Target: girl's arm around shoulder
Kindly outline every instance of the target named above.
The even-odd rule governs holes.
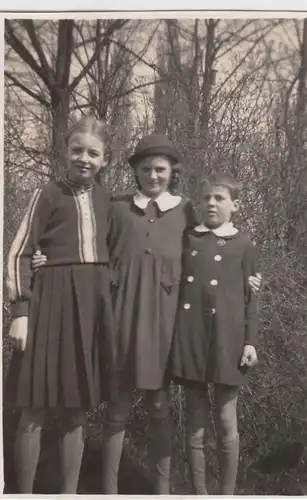
[[[256,346],[258,329],[258,297],[251,289],[248,281],[250,276],[255,276],[258,271],[257,266],[257,251],[255,246],[247,234],[242,234],[242,239],[244,246],[244,250],[242,264],[244,278],[245,304],[245,322],[246,326],[245,333],[245,344]]]
[[[56,191],[56,182],[51,182],[41,187],[36,188],[31,198],[26,211],[10,249],[8,259],[8,270],[6,282],[9,298],[12,303],[12,313],[14,317],[21,316],[26,316],[28,313],[28,305],[31,295],[31,289],[33,273],[31,266],[31,261],[32,255],[39,246],[40,239],[43,233],[52,210],[52,199]]]

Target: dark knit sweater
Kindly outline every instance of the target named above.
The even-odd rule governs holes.
[[[31,296],[31,288],[33,273],[31,266],[31,260],[34,252],[38,249],[48,257],[47,265],[51,266],[93,263],[107,263],[109,259],[107,246],[108,216],[110,203],[106,189],[96,184],[86,189],[76,188],[65,178],[48,184],[35,190],[23,220],[12,245],[9,255],[7,285],[10,299],[13,306],[12,310],[13,316],[28,315],[28,303]]]

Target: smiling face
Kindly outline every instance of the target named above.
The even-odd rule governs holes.
[[[74,133],[70,138],[68,148],[68,154],[69,176],[73,181],[82,184],[89,184],[105,163],[104,152],[104,143],[97,137],[89,133]]]
[[[204,216],[204,222],[207,227],[212,228],[216,228],[230,221],[233,214],[239,210],[239,204],[238,200],[233,200],[228,188],[223,186],[214,186],[204,185],[202,192],[202,205]]]
[[[172,167],[171,160],[163,156],[148,156],[139,161],[135,168],[135,173],[140,185],[141,191],[147,196],[153,198],[165,191],[167,191],[171,178],[172,172]]]

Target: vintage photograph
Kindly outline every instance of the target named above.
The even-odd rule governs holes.
[[[256,495],[307,495],[307,342],[306,338],[307,232],[307,18],[161,17],[153,18],[49,18],[5,19],[4,110],[3,369],[3,434],[4,490],[5,494]]]

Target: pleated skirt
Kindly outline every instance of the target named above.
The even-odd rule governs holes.
[[[112,302],[108,266],[98,264],[83,264],[41,268],[35,275],[32,297],[30,303],[28,333],[26,347],[23,353],[14,353],[8,376],[5,393],[7,406],[42,408],[55,408],[70,407],[87,409],[96,406],[103,400],[107,400],[113,388],[113,372],[115,355],[114,344]]]

